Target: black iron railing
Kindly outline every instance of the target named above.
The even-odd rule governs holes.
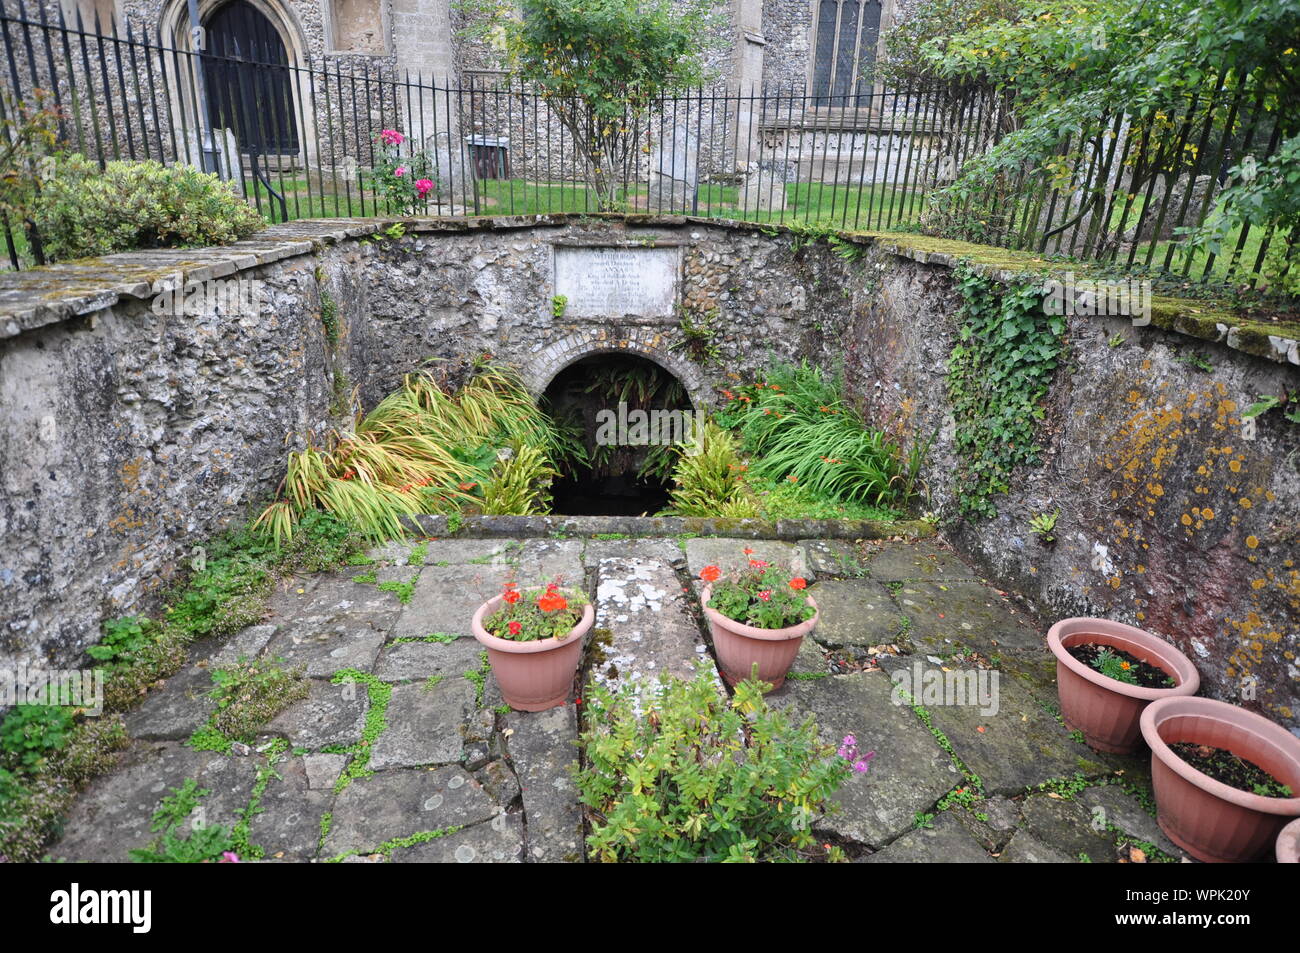
[[[698,88],[630,111],[617,122],[618,148],[593,148],[570,106],[502,76],[478,74],[436,78],[395,71],[381,59],[354,55],[294,58],[271,38],[242,43],[238,30],[203,49],[127,25],[72,22],[22,0],[3,0],[0,35],[4,51],[2,110],[33,101],[41,89],[57,109],[59,147],[97,161],[144,160],[191,164],[222,175],[271,222],[297,218],[416,214],[462,215],[643,210],[876,231],[913,230],[1034,252],[1217,279],[1257,273],[1275,235],[1243,227],[1224,256],[1180,256],[1185,231],[1203,222],[1229,168],[1249,157],[1261,163],[1277,148],[1283,121],[1278,107],[1224,81],[1169,105],[1157,120],[1116,114],[1061,142],[1053,163],[1004,168],[975,189],[952,185],[960,172],[1018,125],[1006,99],[994,91],[948,84],[861,82],[853,95],[827,104],[800,86]],[[395,201],[377,170],[381,131],[399,131],[404,155],[423,155],[435,185],[414,205]],[[20,268],[43,258],[33,222],[2,223],[10,264]]]

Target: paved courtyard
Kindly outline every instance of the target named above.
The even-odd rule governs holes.
[[[244,827],[267,861],[424,862],[569,862],[583,860],[583,816],[567,767],[575,760],[579,702],[534,715],[508,711],[468,625],[473,611],[507,580],[561,579],[593,594],[598,613],[582,678],[612,684],[665,672],[689,675],[700,660],[711,661],[693,589],[701,566],[738,564],[743,546],[808,575],[823,618],[772,704],[814,716],[828,742],[853,733],[861,749],[877,752],[869,772],[846,781],[835,809],[814,824],[819,838],[864,862],[1147,862],[1183,856],[1158,830],[1141,794],[1148,787],[1146,759],[1098,755],[1073,738],[1056,715],[1053,669],[1041,625],[935,540],[758,542],[732,539],[454,539],[391,544],[373,552],[376,565],[282,580],[264,621],[226,640],[193,646],[189,664],[127,717],[132,741],[119,766],[82,793],[50,857],[72,861],[121,861],[151,840],[150,819],[165,793],[191,779],[210,792],[201,802],[204,823]],[[184,741],[212,715],[211,672],[240,659],[262,657],[305,668],[310,692],[271,721],[257,743],[227,755],[190,749]],[[930,691],[946,672],[993,692],[960,698]]]

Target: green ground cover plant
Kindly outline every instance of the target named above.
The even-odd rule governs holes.
[[[589,856],[600,861],[674,862],[699,860],[721,862],[836,860],[844,855],[817,843],[811,832],[811,820],[831,808],[830,796],[856,772],[865,772],[874,753],[860,755],[851,735],[838,750],[821,742],[812,717],[797,723],[765,703],[762,683],[747,681],[737,686],[734,698],[720,692],[709,664],[691,681],[665,677],[657,686],[625,685],[617,694],[595,684],[584,692],[583,766],[573,768],[580,799],[590,812]],[[653,694],[654,704],[644,704],[638,693],[643,690]]]

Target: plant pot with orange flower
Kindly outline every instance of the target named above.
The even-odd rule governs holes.
[[[514,710],[539,711],[563,705],[568,699],[581,661],[584,637],[594,623],[594,610],[586,596],[577,590],[560,588],[556,583],[523,589],[514,583],[507,583],[502,593],[479,607],[472,620],[472,633],[486,649],[491,666],[506,702]]]
[[[703,610],[709,624],[721,674],[730,685],[755,676],[775,689],[781,687],[806,635],[812,631],[818,619],[816,601],[806,592],[807,582],[803,577],[795,577],[764,561],[751,558],[745,569],[725,577],[719,566],[705,566],[700,575],[706,587],[700,592]]]
[[[1057,621],[1048,632],[1048,645],[1057,662],[1057,684],[1062,718],[1069,729],[1081,731],[1088,745],[1098,750],[1117,753],[1132,753],[1141,743],[1139,718],[1150,703],[1163,698],[1194,695],[1199,687],[1199,673],[1186,655],[1160,636],[1111,620],[1081,617]]]

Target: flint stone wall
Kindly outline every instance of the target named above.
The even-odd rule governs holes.
[[[0,276],[0,665],[81,665],[103,619],[151,609],[196,546],[228,524],[247,519],[276,492],[287,447],[348,417],[338,398],[356,388],[366,409],[430,361],[488,353],[517,366],[538,394],[560,369],[590,353],[639,352],[677,374],[698,406],[775,360],[807,359],[842,370],[869,420],[914,440],[938,434],[922,473],[947,535],[991,577],[1027,597],[1046,621],[1071,615],[1103,615],[1157,631],[1189,653],[1202,673],[1204,694],[1247,704],[1298,731],[1300,580],[1297,516],[1300,512],[1300,430],[1275,411],[1260,417],[1249,439],[1240,414],[1259,395],[1300,387],[1300,353],[1292,337],[1241,333],[1179,313],[1138,328],[1121,318],[1070,318],[1067,357],[1052,387],[1039,433],[1043,464],[1017,472],[992,521],[956,522],[957,465],[945,370],[958,325],[950,257],[862,238],[864,256],[850,262],[825,245],[769,227],[661,216],[409,220],[396,238],[388,220],[313,221],[284,224],[225,248],[135,253]],[[557,244],[680,248],[680,307],[714,322],[717,358],[705,367],[682,338],[676,313],[578,318],[555,314],[552,264]],[[180,271],[187,280],[250,278],[262,282],[263,300],[255,315],[159,315],[152,306],[156,289]],[[1060,509],[1055,545],[1045,546],[1027,528],[1030,516]],[[337,304],[341,339],[331,347],[320,319],[322,292]]]

